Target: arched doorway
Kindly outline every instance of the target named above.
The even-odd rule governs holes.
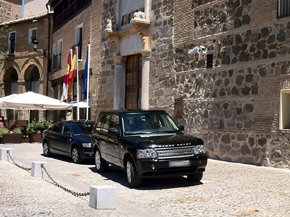
[[[5,96],[7,96],[13,94],[17,94],[18,92],[18,75],[16,70],[14,70],[16,69],[12,67],[7,70],[6,70],[3,78],[4,84],[4,90]],[[16,109],[16,111],[9,109],[6,110],[6,115],[8,120],[12,120],[16,118],[18,116],[18,112]]]
[[[37,93],[41,92],[40,91],[40,75],[38,67],[35,66],[35,65],[31,65],[26,69],[24,78],[25,80],[25,88],[27,92],[30,91]],[[33,111],[30,111],[30,122],[34,120],[37,121],[39,120],[39,111],[35,110],[31,110]]]
[[[25,73],[25,85],[26,91],[32,91],[36,93],[39,93],[40,87],[40,74],[38,68],[34,65],[32,65],[28,67]]]

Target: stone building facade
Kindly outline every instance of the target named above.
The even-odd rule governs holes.
[[[273,0],[262,1],[248,0],[180,0],[174,2],[174,65],[172,69],[176,74],[168,91],[164,87],[160,89],[162,95],[171,96],[182,101],[183,113],[181,122],[185,124],[189,133],[196,134],[204,139],[208,153],[213,158],[231,161],[278,167],[290,167],[290,146],[289,141],[290,137],[288,123],[288,108],[289,84],[290,30],[289,13],[284,17],[279,14],[279,1]],[[204,46],[207,54],[187,54],[194,46]],[[161,96],[157,91],[152,93],[152,98]],[[169,109],[174,105],[172,100],[166,104]],[[160,82],[159,87],[163,86]]]
[[[49,21],[48,17],[45,13],[44,15],[36,16],[28,18],[10,21],[0,24],[1,27],[5,26],[9,27],[6,32],[7,37],[1,39],[1,50],[5,54],[0,56],[0,95],[1,97],[16,93],[21,93],[29,91],[37,92],[46,95],[47,93],[47,73],[48,61],[47,57],[48,51],[48,27]],[[35,119],[44,118],[44,112],[31,112],[30,117],[27,111],[17,111],[18,115],[17,119],[24,120],[28,120],[28,118]],[[12,114],[3,110],[2,113],[7,119],[12,119]],[[38,41],[38,46],[36,50],[34,49],[33,44],[34,39]]]
[[[290,34],[289,11],[281,15],[281,6],[284,0],[267,0],[262,1],[246,0],[183,0],[129,1],[107,0],[103,2],[104,13],[102,19],[101,70],[97,87],[96,104],[97,111],[104,108],[130,108],[132,104],[127,102],[127,98],[133,98],[127,90],[131,88],[132,80],[130,80],[132,68],[139,69],[140,73],[137,80],[140,85],[133,90],[140,93],[132,108],[153,109],[164,109],[171,113],[177,123],[185,125],[188,133],[203,137],[210,157],[230,161],[278,167],[289,167],[289,161],[290,157],[288,105],[289,87],[289,50]],[[141,54],[139,60],[129,64],[131,56]],[[201,52],[193,51],[193,48],[205,49]],[[138,13],[134,16],[135,11],[140,11],[145,13]],[[125,7],[125,2],[129,3],[130,7]],[[142,63],[140,67],[140,58]]]
[[[141,0],[137,1],[107,0],[103,2],[104,13],[102,19],[102,29],[103,31],[101,53],[101,62],[102,64],[98,94],[97,109],[108,108],[129,108],[148,109],[157,105],[153,103],[157,100],[152,93],[157,91],[160,87],[154,85],[158,82],[162,83],[162,87],[168,85],[165,75],[169,75],[173,66],[173,43],[172,39],[173,31],[173,1],[161,1]],[[169,97],[167,96],[160,100],[166,101]]]
[[[22,14],[22,0],[0,0],[0,23],[5,22],[7,22],[13,20],[20,19]]]
[[[90,119],[95,119],[96,95],[96,84],[98,79],[100,63],[100,54],[99,49],[101,41],[101,37],[100,31],[102,8],[101,1],[97,0],[80,0],[74,1],[58,0],[52,0],[48,2],[48,6],[52,15],[51,30],[50,55],[49,57],[51,65],[48,75],[48,95],[52,97],[60,99],[63,91],[63,83],[67,65],[68,56],[71,48],[72,49],[78,44],[80,54],[78,59],[79,79],[80,84],[79,93],[80,100],[83,100],[82,88],[83,80],[83,75],[86,61],[87,49],[87,44],[91,45],[90,90],[90,97],[92,104]],[[65,113],[60,111],[58,112],[49,112],[49,118],[55,121],[65,117]],[[75,77],[74,86],[73,100],[77,101],[77,83]],[[85,119],[85,110],[81,110],[80,115],[80,119]],[[74,110],[74,118],[76,118],[76,110]]]

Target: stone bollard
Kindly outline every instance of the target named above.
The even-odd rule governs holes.
[[[90,189],[90,200],[89,205],[94,208],[97,209],[116,209],[116,188],[111,186],[91,186]]]
[[[9,152],[11,157],[13,157],[13,149],[11,148],[0,148],[0,160],[12,162],[12,161],[9,156],[7,152],[8,150]]]
[[[47,171],[48,173],[49,171],[49,166],[48,162],[34,161],[32,162],[31,175],[31,176],[43,178],[48,178],[48,176],[46,172],[45,172],[43,168],[41,168],[41,164],[43,164],[43,165]]]

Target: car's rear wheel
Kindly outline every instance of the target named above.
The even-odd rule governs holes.
[[[100,151],[97,149],[96,148],[95,155],[95,167],[98,173],[99,172],[105,172],[108,168],[108,163],[103,159],[102,159]]]
[[[203,174],[204,173],[195,173],[187,175],[188,180],[192,182],[200,182],[201,178],[202,180]]]
[[[132,160],[129,157],[126,161],[126,170],[127,180],[130,188],[134,188],[138,187],[142,184],[142,180],[139,176],[136,169],[134,164]]]
[[[74,163],[80,163],[81,162],[81,158],[79,152],[79,151],[75,145],[72,149],[71,153],[72,159]]]
[[[46,156],[51,156],[51,153],[49,149],[49,145],[48,142],[45,141],[43,144],[43,155]]]

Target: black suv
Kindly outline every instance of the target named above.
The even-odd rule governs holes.
[[[164,111],[157,110],[141,111],[115,110],[100,113],[94,130],[92,135],[93,139],[93,146],[95,158],[95,167],[98,172],[103,172],[108,169],[109,163],[122,168],[126,170],[128,183],[130,187],[136,187],[140,185],[143,178],[166,176],[179,176],[186,175],[190,181],[197,182],[201,180],[207,163],[207,156],[204,149],[203,142],[200,138],[182,134],[183,126],[177,127],[169,114]]]

